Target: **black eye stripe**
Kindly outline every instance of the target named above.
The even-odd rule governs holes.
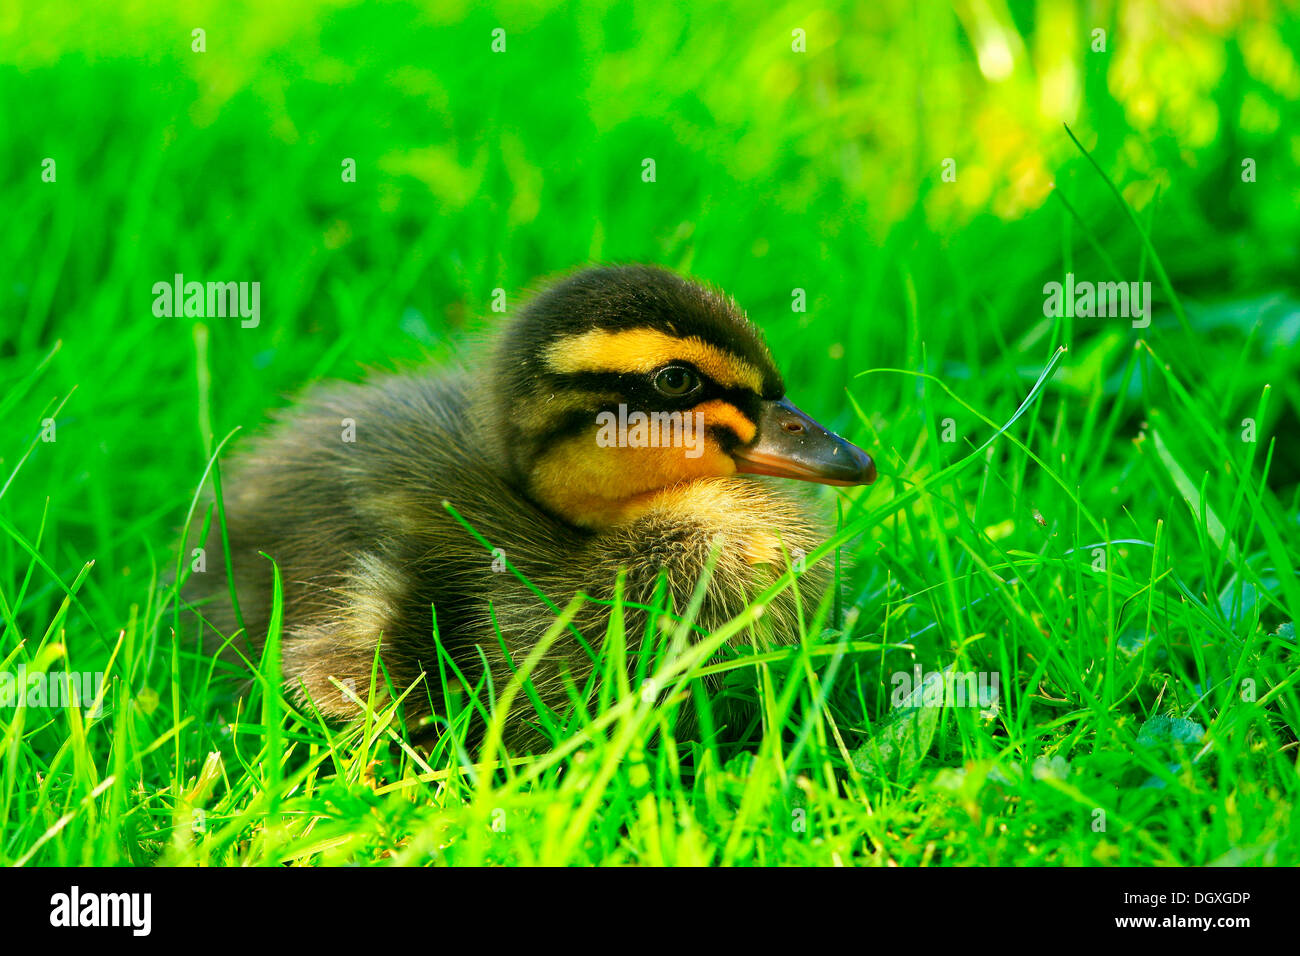
[[[723,388],[691,363],[684,361],[675,361],[647,373],[639,372],[591,372],[549,373],[539,377],[549,386],[569,390],[592,392],[613,392],[632,397],[640,393],[665,398],[654,386],[655,378],[669,368],[679,367],[692,373],[700,383],[701,389],[688,393],[693,397],[713,389]]]
[[[616,394],[631,408],[639,408],[646,411],[665,410],[682,407],[654,388],[652,377],[642,373],[590,372],[552,373],[543,377],[543,384],[537,393],[544,394],[551,389],[561,389],[567,393],[578,392],[593,393],[592,413],[602,408],[596,396],[603,394]],[[686,363],[680,363],[695,370],[700,380],[700,387],[684,396],[688,407],[713,399],[722,399],[734,405],[752,420],[757,421],[761,397],[747,388],[721,385]]]
[[[596,423],[595,418],[596,412],[583,410],[566,413],[553,423],[551,427],[536,437],[535,444],[537,448],[544,451],[545,447],[569,437],[581,434],[595,427]]]
[[[650,384],[646,375],[639,373],[572,373],[548,376],[570,401],[584,393],[589,400],[556,416],[540,430],[524,438],[536,454],[544,453],[547,446],[572,436],[582,434],[597,427],[596,416],[602,412],[617,413],[619,404],[625,405],[629,412],[638,411],[648,414],[667,411],[686,411],[708,402],[720,400],[731,405],[752,422],[759,422],[762,399],[748,388],[721,386],[700,374],[701,387],[676,401],[662,394]],[[730,450],[741,443],[740,436],[727,423],[715,423],[708,428],[724,449]]]

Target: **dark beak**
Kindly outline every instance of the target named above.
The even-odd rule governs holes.
[[[877,475],[874,462],[864,451],[818,424],[786,399],[763,402],[755,441],[732,452],[739,473],[776,476],[833,485],[848,486],[872,483]]]

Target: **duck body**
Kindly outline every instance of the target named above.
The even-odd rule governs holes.
[[[534,300],[500,335],[493,357],[483,368],[384,375],[364,383],[320,386],[239,452],[226,480],[224,508],[232,562],[226,568],[219,526],[206,541],[207,572],[191,576],[185,591],[207,623],[210,641],[225,641],[243,624],[255,651],[264,644],[272,612],[272,557],[282,581],[282,669],[288,691],[328,717],[350,718],[369,694],[377,657],[384,668],[373,690],[414,688],[404,702],[408,720],[442,712],[439,642],[465,684],[491,683],[497,696],[575,594],[585,595],[570,632],[560,634],[530,676],[538,699],[559,715],[592,673],[621,575],[628,660],[645,651],[646,608],[669,602],[681,613],[704,576],[708,583],[694,625],[708,632],[727,622],[790,567],[791,557],[810,552],[825,539],[825,526],[802,499],[738,469],[777,474],[821,457],[836,483],[861,483],[875,476],[867,456],[803,417],[795,432],[782,384],[756,332],[733,304],[711,290],[655,268],[617,267],[582,272]],[[823,565],[810,565],[798,582],[772,599],[750,640],[797,641],[801,614],[811,618],[830,578]],[[646,414],[678,413],[675,444],[609,443],[609,427]],[[520,693],[506,723],[506,743],[526,748],[539,744],[536,703]],[[786,465],[776,464],[758,431],[772,414],[783,416]],[[239,616],[229,600],[229,576],[239,597]]]

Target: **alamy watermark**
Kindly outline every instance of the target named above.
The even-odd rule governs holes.
[[[1046,283],[1043,288],[1044,298],[1043,314],[1052,318],[1094,317],[1131,319],[1133,328],[1145,328],[1150,325],[1151,307],[1151,282],[1094,282],[1086,280],[1076,281],[1073,273],[1067,273],[1065,284],[1054,281]]]
[[[87,713],[87,718],[97,718],[103,715],[102,691],[104,676],[102,672],[69,672],[63,671],[47,672],[41,671],[28,673],[21,665],[16,672],[0,671],[0,710],[24,706],[31,708],[93,707],[92,711]]]
[[[976,707],[988,709],[998,702],[1000,694],[1000,672],[963,672],[948,668],[943,671],[923,672],[919,664],[911,671],[899,671],[891,675],[892,692],[890,704],[894,707]]]
[[[685,449],[685,457],[692,459],[699,458],[703,453],[705,428],[703,412],[629,412],[625,404],[619,404],[617,413],[603,410],[595,418],[600,428],[595,439],[599,447],[629,447],[633,448],[664,447],[681,447]]]
[[[72,885],[68,893],[57,893],[51,896],[50,926],[58,928],[91,927],[95,928],[118,927],[131,929],[134,936],[140,937],[151,935],[152,895],[147,892],[100,893],[82,892],[78,885]]]
[[[240,317],[242,328],[256,328],[260,322],[260,282],[234,281],[225,282],[211,281],[204,283],[196,281],[185,281],[183,274],[177,273],[171,281],[159,281],[151,287],[155,297],[153,312],[156,317],[188,317],[211,318]]]

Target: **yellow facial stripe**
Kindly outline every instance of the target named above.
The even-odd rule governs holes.
[[[762,392],[762,375],[751,363],[694,336],[679,338],[657,330],[641,328],[616,331],[594,330],[562,338],[547,348],[545,357],[548,367],[558,373],[596,372],[647,373],[674,360],[689,361],[719,384]]]
[[[735,462],[712,442],[708,440],[699,458],[685,457],[682,447],[598,448],[592,435],[578,435],[557,443],[543,454],[532,474],[531,489],[538,499],[581,527],[598,528],[618,523],[634,515],[647,497],[670,485],[735,473]]]

